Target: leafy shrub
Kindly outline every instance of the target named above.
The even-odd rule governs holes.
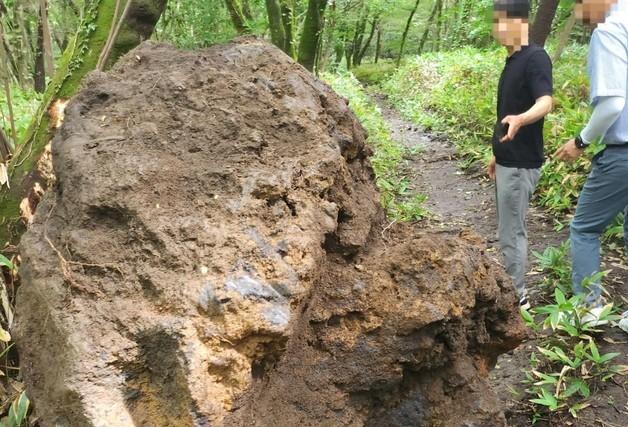
[[[375,85],[381,83],[392,76],[396,70],[395,64],[391,59],[386,61],[380,61],[376,64],[372,63],[366,63],[356,67],[351,70],[354,76],[362,83],[368,85]]]
[[[590,405],[587,401],[591,394],[591,390],[597,383],[606,381],[618,374],[624,374],[624,367],[610,364],[620,353],[601,354],[594,338],[594,333],[600,331],[585,316],[590,312],[581,294],[569,298],[557,287],[554,291],[554,301],[547,305],[532,309],[531,312],[540,316],[541,320],[537,322],[529,312],[522,310],[522,316],[527,325],[536,331],[550,328],[554,334],[541,340],[536,352],[530,355],[530,369],[525,371],[526,393],[532,398],[528,400],[535,405],[533,420],[537,420],[544,412],[568,411],[574,418],[578,418],[578,412]],[[612,304],[607,304],[598,319],[609,321],[617,320],[619,316],[612,314],[615,308]]]

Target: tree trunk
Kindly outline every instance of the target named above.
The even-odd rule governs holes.
[[[374,62],[377,64],[379,60],[381,52],[381,29],[378,25],[377,32],[376,46],[375,57]]]
[[[241,0],[241,4],[243,15],[245,19],[245,21],[252,21],[253,19],[253,15],[251,11],[250,5],[248,0]]]
[[[568,42],[576,22],[576,15],[574,10],[571,14],[564,26],[559,37],[559,41],[553,58],[553,62],[558,62]]]
[[[245,34],[250,32],[248,27],[246,23],[246,19],[243,11],[240,7],[236,0],[225,0],[225,3],[233,24],[238,34]]]
[[[12,152],[10,144],[6,135],[1,126],[0,128],[0,163],[6,162],[9,158]]]
[[[266,6],[270,33],[272,43],[290,55],[285,49],[286,47],[286,37],[281,8],[279,0],[266,0]]]
[[[436,51],[440,51],[441,41],[442,19],[443,1],[441,0],[437,0],[438,7],[437,26],[436,34],[434,39],[435,41],[434,46],[434,50]]]
[[[356,25],[354,33],[353,44],[353,56],[352,61],[354,66],[360,65],[359,61],[359,57],[361,49],[367,22],[368,14],[368,10],[364,9],[361,13]]]
[[[410,14],[405,27],[402,37],[400,49],[396,64],[399,68],[401,61],[405,45],[411,24],[420,2],[420,0],[416,0],[416,2]]]
[[[316,55],[319,46],[319,42],[324,25],[324,14],[327,3],[327,0],[309,0],[308,4],[308,8],[304,24],[301,40],[299,47],[298,62],[308,70],[313,71],[316,60]]]
[[[26,88],[27,80],[29,80],[28,73],[28,64],[32,63],[32,44],[29,39],[24,16],[23,5],[18,5],[16,14],[17,18],[17,24],[20,29],[20,49],[18,62],[19,62],[18,80],[22,88]]]
[[[379,16],[375,16],[372,21],[370,30],[369,35],[366,41],[362,47],[357,57],[357,61],[355,65],[360,65],[371,43],[377,27],[379,20]]]
[[[552,26],[560,0],[541,0],[537,12],[535,19],[530,31],[530,37],[531,41],[541,46],[543,46],[551,32]]]
[[[42,26],[43,44],[44,63],[44,67],[46,75],[51,76],[54,74],[54,58],[52,48],[52,38],[49,24],[48,13],[48,0],[40,0],[39,6]]]
[[[16,149],[15,155],[9,167],[11,190],[4,187],[0,190],[0,221],[3,225],[0,229],[0,248],[7,242],[14,241],[23,232],[23,226],[20,222],[20,202],[31,194],[36,184],[45,189],[48,184],[36,167],[45,147],[52,138],[54,133],[48,111],[55,101],[72,97],[79,89],[85,75],[95,69],[101,52],[106,43],[113,21],[113,16],[116,0],[92,0],[86,2],[84,13],[84,22],[60,60],[56,73],[47,89],[39,109],[30,126],[25,137]],[[159,18],[165,9],[167,0],[131,0],[133,3],[112,48],[110,57],[105,68],[113,64],[122,55],[150,36]]]
[[[35,91],[42,93],[46,90],[46,80],[44,50],[44,33],[43,18],[40,10],[38,15],[37,34],[37,42],[36,46],[34,70],[33,78]]]
[[[0,50],[3,53],[2,58],[3,62],[6,58],[6,77],[11,79],[11,75],[15,76],[19,80],[19,70],[17,62],[12,52],[11,46],[7,39],[7,35],[4,28],[6,22],[9,28],[12,27],[8,14],[8,10],[2,1],[0,0]],[[3,16],[6,20],[2,21]]]
[[[437,0],[432,11],[430,16],[426,24],[426,27],[420,42],[418,50],[419,55],[422,53],[430,31],[432,26],[441,0]]]
[[[284,46],[283,50],[292,58],[296,58],[296,48],[294,44],[293,23],[293,10],[291,6],[284,0],[281,4],[280,8],[281,10],[281,16],[284,32]]]

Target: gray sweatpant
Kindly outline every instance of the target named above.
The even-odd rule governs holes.
[[[504,167],[498,164],[496,168],[496,190],[497,208],[499,224],[498,229],[499,239],[507,273],[512,279],[517,293],[520,298],[526,294],[524,281],[528,265],[528,237],[526,219],[530,201],[540,178],[540,169],[524,169]]]

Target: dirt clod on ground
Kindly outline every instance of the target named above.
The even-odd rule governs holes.
[[[458,231],[430,232],[408,225],[389,227],[381,208],[362,127],[341,98],[273,46],[251,38],[201,51],[187,52],[147,42],[126,56],[109,74],[93,73],[82,92],[68,105],[65,121],[52,145],[56,184],[45,196],[21,245],[23,283],[18,298],[16,333],[25,381],[43,425],[94,426],[411,426],[502,425],[506,422],[486,379],[498,355],[517,346],[524,335],[514,294],[504,274],[487,258],[476,237]]]

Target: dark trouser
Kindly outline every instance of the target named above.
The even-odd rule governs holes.
[[[588,293],[587,302],[591,304],[597,304],[601,295],[601,289],[598,283],[592,283],[588,292],[583,287],[583,280],[600,271],[600,237],[607,227],[619,213],[625,210],[628,215],[628,146],[624,147],[612,147],[608,148],[594,159],[592,170],[580,195],[575,216],[571,224],[571,240],[573,267],[573,288],[576,293]],[[628,248],[628,220],[624,225],[624,237]]]

